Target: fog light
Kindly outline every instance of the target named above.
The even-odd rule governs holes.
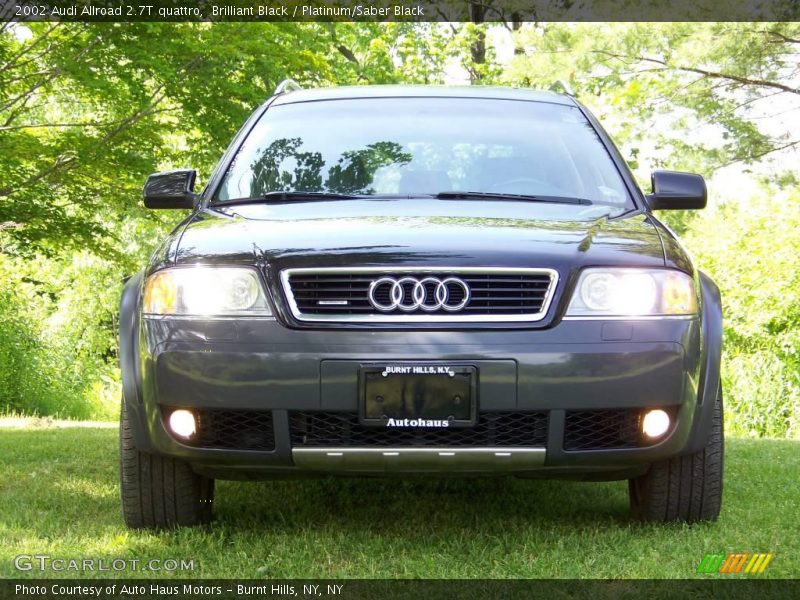
[[[647,437],[654,438],[660,437],[669,429],[670,423],[670,417],[664,410],[658,409],[654,409],[645,413],[642,423],[642,431]]]
[[[172,412],[169,417],[169,426],[171,430],[176,436],[187,439],[195,434],[196,428],[194,415],[188,410],[183,409],[179,409]]]

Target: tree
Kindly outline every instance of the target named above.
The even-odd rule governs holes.
[[[112,254],[119,245],[112,242],[116,231],[132,218],[149,220],[157,225],[164,217],[141,211],[138,202],[144,177],[160,168],[191,164],[205,177],[245,117],[271,94],[277,83],[288,76],[314,86],[342,83],[385,83],[421,77],[423,71],[435,77],[436,69],[412,57],[423,48],[443,43],[429,29],[418,32],[408,24],[372,24],[358,29],[351,24],[237,23],[29,23],[3,26],[0,30],[0,213],[0,244],[4,252],[31,254],[44,251],[52,255],[70,248],[88,248]]]
[[[751,164],[775,153],[799,146],[800,132],[771,131],[762,125],[764,115],[800,110],[798,79],[800,72],[800,26],[796,23],[686,23],[574,24],[527,24],[521,29],[517,43],[524,49],[524,54],[515,58],[506,76],[507,82],[547,88],[559,78],[569,82],[578,96],[609,117],[617,138],[624,142],[630,158],[635,158],[642,145],[648,145],[653,166],[666,165],[708,173],[735,162]]]

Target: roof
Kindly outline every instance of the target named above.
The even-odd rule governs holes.
[[[271,104],[275,105],[326,100],[367,98],[414,97],[480,98],[545,102],[566,105],[575,105],[574,100],[569,96],[546,91],[506,87],[474,86],[430,86],[408,85],[374,85],[370,86],[348,86],[305,89],[279,94]]]

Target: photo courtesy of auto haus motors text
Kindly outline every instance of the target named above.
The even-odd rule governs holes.
[[[306,584],[299,586],[289,584],[255,585],[238,584],[227,588],[222,585],[208,585],[197,583],[154,583],[142,585],[132,582],[128,583],[101,585],[60,584],[38,585],[15,584],[14,593],[19,597],[94,597],[98,598],[119,597],[192,597],[196,596],[209,597],[221,596],[224,592],[240,597],[277,596],[288,596],[317,597],[338,596],[342,594],[345,584]]]
[[[0,598],[404,598],[793,597],[799,595],[800,543],[795,507],[800,451],[800,311],[800,159],[800,6],[794,0],[637,2],[536,0],[352,1],[0,0],[0,505]]]

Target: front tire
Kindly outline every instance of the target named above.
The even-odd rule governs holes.
[[[706,446],[698,452],[654,463],[646,474],[629,480],[629,494],[632,513],[638,519],[651,522],[682,522],[715,521],[719,515],[722,497],[724,444],[722,391],[720,389],[715,404],[711,428]]]
[[[204,524],[211,520],[215,480],[195,474],[188,463],[177,459],[141,452],[136,447],[126,404],[123,400],[120,421],[119,439],[121,496],[124,521],[127,526],[134,529],[160,529]]]

